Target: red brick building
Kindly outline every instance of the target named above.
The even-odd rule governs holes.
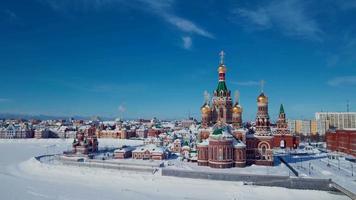
[[[114,151],[114,158],[117,159],[123,159],[132,157],[132,151],[136,149],[135,148],[130,146],[124,146],[124,147],[117,149]]]
[[[92,153],[98,151],[98,141],[96,135],[95,136],[96,129],[95,127],[91,127],[84,130],[79,130],[77,133],[72,145],[73,147],[73,153],[82,154],[87,154]]]
[[[153,160],[164,160],[166,156],[166,150],[161,147],[157,147],[156,145],[150,144],[142,147],[139,147],[132,151],[132,158],[136,159]]]
[[[291,135],[288,129],[283,106],[281,105],[279,117],[276,131],[271,130],[270,118],[268,112],[268,98],[263,91],[263,81],[261,84],[261,92],[257,99],[257,112],[254,129],[250,129],[242,128],[242,115],[243,111],[242,107],[239,103],[239,93],[235,92],[235,104],[233,104],[233,100],[231,96],[231,91],[227,88],[225,80],[226,68],[223,58],[224,54],[222,51],[221,56],[221,60],[218,69],[219,81],[211,101],[209,95],[206,95],[205,102],[201,108],[202,123],[198,138],[202,141],[197,144],[198,156],[198,165],[209,166],[215,168],[244,167],[247,164],[268,165],[269,166],[274,164],[273,155],[273,148],[290,149],[295,148],[299,145],[299,141],[298,137]],[[220,133],[222,131],[225,133]]]
[[[198,165],[203,166],[209,166],[213,168],[220,168],[243,167],[246,165],[246,147],[244,143],[237,139],[233,137],[229,126],[219,124],[214,127],[214,130],[212,134],[210,134],[209,139],[202,142],[197,145],[198,155]]]
[[[327,131],[326,134],[326,139],[327,149],[333,151],[337,151],[345,153],[351,155],[356,156],[356,129],[339,129],[341,130],[330,131],[332,130]]]

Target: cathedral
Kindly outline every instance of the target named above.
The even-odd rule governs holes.
[[[214,90],[212,99],[205,93],[205,102],[201,108],[201,126],[199,134],[199,143],[197,144],[198,156],[198,165],[205,166],[209,166],[213,168],[219,168],[242,167],[253,164],[260,165],[266,165],[270,166],[274,164],[273,155],[273,149],[281,148],[284,149],[291,149],[296,148],[299,144],[299,138],[291,134],[288,129],[283,105],[281,105],[278,119],[276,127],[272,130],[268,111],[268,98],[263,90],[263,80],[261,83],[261,92],[257,99],[257,116],[253,127],[243,127],[242,118],[243,109],[239,102],[239,93],[235,92],[234,98],[235,104],[233,101],[230,90],[228,90],[225,79],[227,69],[224,62],[224,52],[220,52],[220,63],[218,67],[218,84],[216,90]]]

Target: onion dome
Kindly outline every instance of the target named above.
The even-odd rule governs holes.
[[[202,115],[203,114],[209,114],[210,112],[210,108],[208,104],[206,102],[201,108]]]
[[[220,64],[218,68],[218,72],[221,73],[226,73],[226,68],[224,64]]]
[[[232,110],[234,114],[237,114],[242,113],[242,107],[238,104],[236,103],[233,108]]]
[[[263,91],[258,97],[257,100],[258,103],[268,103],[268,97],[264,95]]]

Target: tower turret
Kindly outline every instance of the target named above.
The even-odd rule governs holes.
[[[270,135],[271,133],[269,117],[268,110],[268,98],[264,93],[263,89],[264,85],[264,81],[262,79],[261,84],[261,93],[257,98],[257,105],[258,107],[256,119],[256,134],[259,135]]]
[[[242,126],[242,114],[243,110],[239,103],[239,93],[237,90],[235,93],[235,103],[233,108],[232,111],[233,114],[232,115],[233,124],[234,128],[241,128]]]
[[[283,104],[281,104],[280,107],[279,115],[277,123],[277,134],[283,134],[281,135],[288,134],[289,134],[288,126],[286,121],[286,117],[284,109]]]
[[[228,89],[226,85],[225,79],[226,67],[224,63],[224,58],[225,54],[222,50],[220,53],[220,63],[218,69],[219,79],[217,88],[214,92],[214,95],[212,104],[212,122],[215,123],[219,121],[226,123],[231,123],[232,121],[232,104],[231,93]]]

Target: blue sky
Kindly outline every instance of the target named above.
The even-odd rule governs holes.
[[[288,118],[312,118],[317,111],[345,111],[349,99],[351,111],[356,109],[356,1],[311,1],[286,0],[282,1],[203,1],[105,0],[35,0],[31,1],[1,0],[0,5],[0,62],[1,76],[0,113],[41,114],[61,116],[81,115],[86,116],[98,115],[110,117],[121,116],[135,118],[140,117],[183,118],[189,115],[198,117],[200,107],[204,101],[203,94],[205,90],[212,93],[217,84],[218,52],[223,49],[226,53],[227,85],[231,91],[239,90],[241,95],[241,103],[244,108],[244,120],[254,119],[256,111],[256,98],[259,94],[259,80],[266,80],[265,93],[270,97],[270,118],[276,118],[280,102],[284,104]]]

